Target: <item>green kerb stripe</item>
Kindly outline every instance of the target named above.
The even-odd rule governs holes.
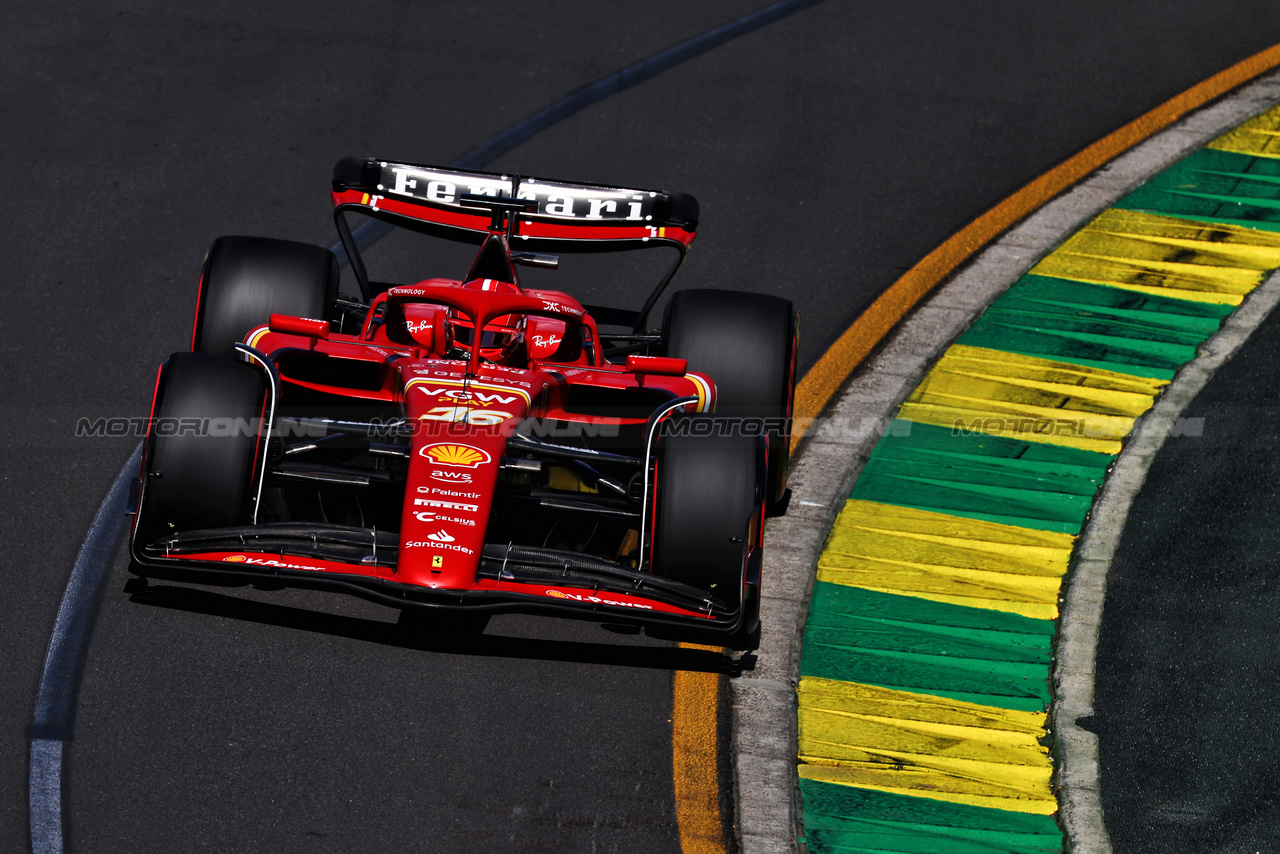
[[[995,854],[1002,851],[1017,854],[1044,854],[1062,851],[1062,834],[1052,817],[965,805],[831,784],[802,778],[799,782],[804,811],[805,836],[811,854],[966,854]]]
[[[1043,711],[1049,703],[1048,669],[1054,624],[1052,620],[1036,620],[1019,615],[861,589],[844,585],[816,582],[803,640],[802,675],[868,684],[1022,711]]]
[[[1112,459],[1110,455],[980,434],[970,435],[949,428],[897,421],[875,448],[849,497],[1043,530],[1078,533],[1098,487]]]
[[[1176,165],[1156,176],[1116,203],[1114,207],[1244,226],[1270,231],[1280,231],[1280,185],[1275,179],[1280,178],[1280,160],[1211,149],[1200,149]]]
[[[1170,380],[1177,368],[1195,356],[1195,346],[1213,334],[1232,307],[1151,295],[1104,286],[1027,274],[998,299],[956,343],[1069,362],[1141,376]]]

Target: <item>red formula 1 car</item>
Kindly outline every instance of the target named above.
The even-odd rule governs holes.
[[[660,330],[647,331],[649,315],[695,237],[699,207],[691,196],[347,157],[335,167],[332,196],[338,231],[361,297],[338,295],[339,261],[325,248],[264,238],[226,237],[215,240],[203,267],[191,351],[172,354],[159,369],[131,543],[134,573],[146,577],[339,589],[398,607],[407,623],[479,626],[496,610],[538,611],[747,637],[757,624],[764,518],[784,506],[797,324],[791,303],[775,296],[720,290],[680,290],[668,301]],[[599,261],[601,250],[674,249],[675,259],[638,312],[584,305],[565,292],[522,285],[519,267],[546,278],[564,256]],[[379,230],[470,244],[466,275],[393,284],[372,280],[358,247]]]

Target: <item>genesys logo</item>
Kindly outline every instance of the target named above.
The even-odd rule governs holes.
[[[545,594],[552,598],[597,604],[602,604],[625,607],[652,610],[652,606],[644,604],[603,598],[599,596],[577,594],[551,589],[546,589]]]
[[[422,447],[419,451],[420,455],[433,461],[439,465],[444,466],[475,469],[492,461],[492,456],[487,452],[469,445],[453,443],[440,443]]]
[[[243,555],[229,555],[221,559],[225,562],[242,563],[248,565],[314,571],[324,571],[324,567],[291,563],[275,559],[260,558]]]

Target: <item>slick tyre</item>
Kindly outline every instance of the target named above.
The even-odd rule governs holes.
[[[671,420],[666,433],[660,440],[656,476],[656,511],[652,564],[654,573],[705,590],[727,607],[742,609],[743,617],[740,633],[751,633],[758,622],[759,579],[749,577],[754,564],[748,560],[760,543],[766,480],[764,437],[743,435],[728,428],[729,421],[722,416],[694,415]]]
[[[252,328],[267,324],[272,313],[328,320],[332,315],[337,293],[339,274],[335,256],[328,249],[296,242],[256,237],[229,236],[216,239],[207,254],[202,275],[192,339],[192,352],[235,357],[234,344],[241,341]]]
[[[260,428],[266,396],[265,383],[260,373],[245,363],[201,353],[175,353],[162,366],[156,394],[153,423],[149,435],[142,506],[139,512],[139,532],[149,540],[177,531],[234,526],[247,522],[251,509],[250,492],[260,449]]]
[[[765,427],[769,440],[767,496],[771,504],[781,501],[785,491],[789,457],[798,319],[790,301],[765,294],[709,289],[691,289],[675,292],[667,306],[662,332],[665,355],[687,360],[689,370],[707,374],[717,386],[716,414],[743,419],[744,426]]]

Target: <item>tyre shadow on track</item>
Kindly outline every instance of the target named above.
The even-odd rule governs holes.
[[[123,588],[133,603],[341,637],[396,647],[449,654],[528,659],[727,674],[735,677],[754,663],[754,656],[747,655],[737,660],[718,650],[679,647],[596,643],[483,634],[468,638],[422,635],[407,637],[394,623],[309,610],[293,606],[252,600],[207,590],[131,579]]]

